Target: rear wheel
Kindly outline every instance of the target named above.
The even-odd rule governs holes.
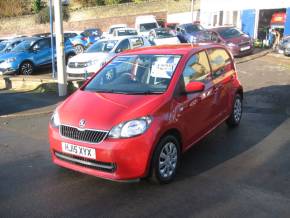
[[[236,94],[233,105],[232,112],[230,116],[226,121],[229,127],[234,127],[238,126],[241,120],[242,116],[242,98],[240,94]]]
[[[33,73],[34,69],[33,64],[30,62],[24,62],[20,65],[19,72],[20,74],[25,75],[31,75]]]
[[[151,176],[153,181],[160,184],[166,184],[171,182],[175,177],[178,168],[180,163],[180,144],[176,137],[172,135],[167,135],[161,139],[156,148],[152,161],[152,174]]]
[[[80,45],[76,45],[75,48],[76,55],[77,54],[79,54],[84,52],[84,46],[83,46],[79,44]]]

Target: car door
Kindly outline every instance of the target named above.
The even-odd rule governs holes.
[[[51,52],[50,39],[42,39],[40,40],[34,44],[33,49],[33,55],[34,63],[39,66],[44,65],[51,63]]]
[[[231,93],[233,89],[232,80],[233,82],[235,72],[234,69],[234,64],[230,55],[225,49],[221,48],[214,48],[208,50],[208,54],[210,63],[212,70],[212,75],[214,87],[215,105],[214,103],[215,113],[215,123],[221,122],[224,118],[225,119],[228,113],[231,109]]]
[[[202,51],[198,53],[191,56],[187,62],[179,81],[178,87],[176,89],[178,94],[175,98],[174,105],[174,111],[176,111],[176,119],[178,119],[182,126],[181,127],[186,135],[185,142],[185,146],[189,146],[195,142],[207,132],[212,126],[212,109],[214,97],[213,94],[213,86],[210,67],[207,55],[205,51]],[[197,81],[202,82],[206,85],[204,91],[196,93],[191,93],[185,94],[185,88],[188,83],[193,81]]]

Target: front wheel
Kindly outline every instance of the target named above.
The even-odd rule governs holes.
[[[160,184],[166,184],[171,182],[175,177],[178,168],[180,164],[180,144],[176,137],[172,135],[168,135],[163,138],[162,138],[158,144],[154,153],[153,159],[152,162],[152,180]]]
[[[31,62],[25,62],[21,64],[19,69],[19,73],[23,75],[30,75],[32,74],[34,70],[33,66]]]
[[[76,55],[77,54],[79,54],[84,52],[84,46],[83,46],[79,44],[80,45],[76,45],[75,48]]]
[[[242,116],[243,107],[242,106],[242,98],[240,94],[236,94],[233,105],[232,110],[230,117],[226,121],[229,127],[234,127],[238,126],[241,120]]]

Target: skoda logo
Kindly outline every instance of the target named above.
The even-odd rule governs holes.
[[[80,128],[84,128],[86,124],[86,121],[83,119],[82,118],[79,122],[79,126]]]

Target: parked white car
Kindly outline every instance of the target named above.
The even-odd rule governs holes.
[[[110,26],[108,29],[108,31],[103,33],[102,38],[111,38],[113,35],[114,30],[122,28],[127,28],[127,24],[117,24]]]
[[[173,32],[171,29],[167,28],[155,28],[157,29],[152,29],[149,33],[149,40],[152,45],[157,45],[180,44],[180,40],[178,38]]]
[[[114,30],[112,35],[114,36],[112,37],[127,36],[137,36],[138,34],[137,30],[133,28],[119,28]]]
[[[141,47],[149,46],[151,45],[148,40],[142,37],[138,36],[130,36],[128,37],[115,37],[108,39],[102,39],[98,41],[91,46],[83,53],[77,55],[69,59],[67,66],[67,75],[69,79],[85,79],[91,76],[96,72],[107,62],[111,60],[116,54],[126,50]]]
[[[156,16],[150,15],[147,15],[143,16],[137,16],[135,22],[135,27],[141,36],[148,37],[149,33],[150,30],[152,29],[159,28],[159,26],[155,17]]]

